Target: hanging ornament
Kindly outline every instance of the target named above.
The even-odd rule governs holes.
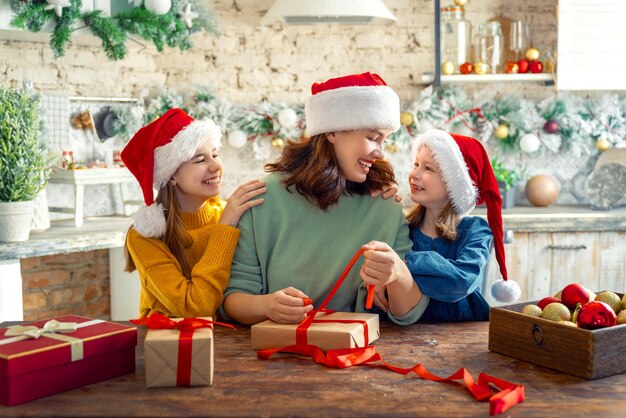
[[[248,139],[246,134],[244,131],[236,129],[229,132],[228,137],[228,142],[230,146],[237,149],[242,147],[246,145]]]
[[[607,139],[603,138],[596,141],[596,147],[599,151],[603,152],[607,150],[611,147],[611,144]]]
[[[508,126],[504,124],[500,124],[494,131],[494,136],[498,139],[502,140],[508,138],[509,134],[509,130]]]
[[[486,63],[479,61],[474,64],[474,71],[475,73],[480,75],[488,73],[487,72],[489,67]]]
[[[48,5],[46,7],[45,5],[45,10],[50,10],[54,9],[55,13],[59,18],[62,17],[62,9],[66,7],[70,7],[70,0],[47,0]]]
[[[398,150],[397,146],[395,144],[391,143],[385,147],[385,151],[393,154],[397,152]]]
[[[455,5],[463,7],[464,6],[467,4],[468,0],[454,0]]]
[[[193,26],[192,20],[198,18],[199,14],[191,10],[191,5],[192,4],[188,3],[187,4],[184,9],[184,10],[179,11],[178,15],[185,23],[188,29],[191,29]]]
[[[441,73],[444,75],[450,75],[454,73],[455,69],[454,65],[452,62],[448,61],[444,61],[441,65]]]
[[[277,148],[282,148],[284,145],[284,141],[283,139],[279,137],[276,137],[272,139],[271,143],[272,147]]]
[[[508,74],[514,74],[519,72],[519,68],[517,62],[513,62],[512,61],[508,62],[505,68],[505,72]]]
[[[532,61],[538,60],[540,56],[540,53],[538,49],[534,48],[530,48],[525,52],[525,56],[527,60]]]
[[[473,67],[472,63],[468,62],[464,62],[460,67],[460,70],[461,74],[471,74],[473,70]]]
[[[533,73],[541,73],[543,70],[543,65],[541,61],[531,61],[529,64],[529,70]]]
[[[297,113],[293,109],[289,108],[283,108],[278,114],[277,118],[280,125],[285,128],[290,129],[296,127],[298,118]]]
[[[558,132],[559,127],[558,123],[554,120],[550,119],[544,124],[543,128],[544,132],[548,133],[549,134],[554,134]]]
[[[151,11],[157,15],[162,15],[167,14],[170,10],[172,5],[171,0],[144,0],[144,6],[147,10]]]
[[[539,149],[540,145],[539,138],[535,135],[531,133],[527,133],[521,137],[520,142],[520,147],[523,152],[530,154],[535,152]]]
[[[400,117],[400,121],[402,126],[408,126],[412,125],[414,121],[414,117],[413,116],[410,112],[406,111],[401,113]]]

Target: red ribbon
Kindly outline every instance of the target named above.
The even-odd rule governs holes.
[[[316,363],[335,368],[345,368],[360,365],[375,367],[372,363],[380,361],[386,369],[401,374],[415,373],[423,379],[438,382],[446,382],[463,379],[467,388],[477,401],[490,400],[490,415],[497,415],[524,401],[524,386],[511,383],[480,372],[477,383],[466,368],[461,368],[455,373],[445,378],[433,374],[420,364],[407,368],[396,367],[384,361],[380,355],[376,353],[374,346],[368,346],[368,333],[365,321],[353,320],[334,320],[314,319],[318,312],[333,313],[325,308],[345,279],[358,257],[365,251],[362,247],[353,257],[331,290],[318,309],[312,310],[296,329],[296,345],[273,349],[261,350],[256,353],[261,360],[266,360],[278,352],[298,354],[312,358]],[[335,350],[328,350],[326,354],[317,346],[307,344],[307,331],[311,324],[319,322],[362,322],[364,326],[365,338],[365,347],[350,348]],[[501,389],[495,393],[491,395],[490,383]]]
[[[215,321],[212,321],[201,318],[185,318],[180,321],[175,321],[159,313],[154,313],[147,318],[133,319],[129,322],[139,325],[145,325],[150,329],[176,329],[180,330],[178,350],[177,375],[177,386],[190,386],[193,334],[197,328],[208,328],[212,329],[214,324],[234,329],[237,329],[232,325]]]
[[[444,122],[445,126],[446,125],[458,117],[466,113],[470,114],[471,113],[476,113],[479,119],[486,120],[482,113],[480,108],[475,108],[467,110],[461,110],[448,101],[444,100],[452,109],[456,111],[454,115]],[[472,131],[476,133],[476,129],[469,125],[469,123],[463,117],[461,120],[466,127]]]

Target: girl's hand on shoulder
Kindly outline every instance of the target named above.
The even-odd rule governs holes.
[[[313,306],[310,299],[301,291],[292,287],[289,287],[270,294],[266,295],[266,316],[273,321],[280,323],[298,323],[302,321],[306,318],[306,314],[312,310]]]
[[[237,187],[237,188],[228,199],[226,205],[218,223],[236,227],[241,217],[246,210],[247,210],[264,202],[264,198],[253,199],[266,192],[266,183],[257,179],[253,179]]]
[[[387,200],[393,196],[396,202],[402,202],[402,196],[398,192],[397,187],[393,186],[386,186],[385,188],[372,191],[370,194],[373,199],[381,195],[382,195],[383,199]]]

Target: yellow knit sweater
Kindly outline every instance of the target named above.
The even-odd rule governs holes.
[[[187,279],[182,273],[180,265],[166,244],[160,239],[143,237],[132,227],[127,234],[126,243],[130,254],[137,268],[141,282],[139,314],[143,318],[155,311],[170,317],[187,317],[214,316],[223,299],[223,294],[228,284],[232,260],[239,236],[239,229],[226,225],[216,224],[224,208],[224,203],[221,199],[215,198],[208,201],[200,211],[180,214],[185,228],[193,240],[191,247],[186,248],[185,257],[191,269],[191,279]]]

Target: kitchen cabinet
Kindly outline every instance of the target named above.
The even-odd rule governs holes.
[[[508,272],[510,278],[518,282],[522,291],[520,301],[536,300],[553,295],[570,283],[580,283],[593,291],[606,290],[624,292],[626,288],[626,231],[586,231],[574,232],[515,232],[513,243],[505,245]],[[500,277],[495,257],[491,256],[485,285],[488,290],[492,283]],[[486,291],[486,295],[492,305],[497,305]]]

